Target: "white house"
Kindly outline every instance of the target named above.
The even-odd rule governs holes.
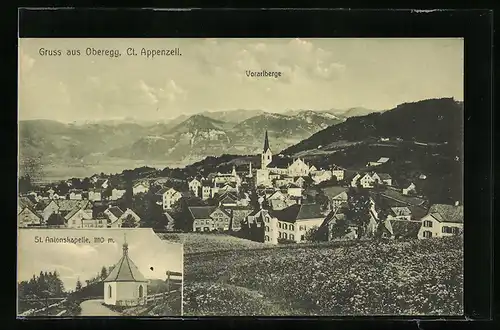
[[[352,178],[351,183],[351,187],[357,187],[358,185],[359,180],[361,179],[361,175],[360,173],[356,173],[356,175]]]
[[[88,220],[92,219],[92,214],[91,209],[89,213],[89,211],[82,208],[75,208],[74,210],[69,213],[65,216],[66,224],[67,228],[84,228],[84,221],[81,220]]]
[[[348,193],[347,195],[348,188],[344,187],[336,186],[330,186],[332,187],[327,187],[323,189],[324,192],[331,202],[332,208],[334,210],[336,210],[347,203],[348,197]]]
[[[123,197],[126,192],[126,190],[124,190],[113,188],[111,192],[110,200],[115,201]]]
[[[336,177],[338,181],[340,181],[344,180],[345,170],[341,168],[338,166],[334,165],[332,168],[332,176],[334,176]]]
[[[428,214],[421,219],[422,225],[418,233],[418,238],[420,239],[424,238],[443,237],[457,235],[463,231],[463,206],[457,206],[442,204],[434,204],[429,209]]]
[[[121,228],[123,227],[123,223],[126,219],[130,217],[134,220],[135,223],[135,227],[139,227],[139,226],[141,219],[134,211],[128,208],[120,215],[120,216],[117,220],[111,221],[108,222],[108,228]]]
[[[195,178],[194,178],[188,183],[189,189],[196,197],[200,197],[201,190],[202,184],[200,181]]]
[[[305,236],[308,230],[321,225],[325,218],[321,212],[320,206],[317,204],[295,204],[281,210],[275,210],[262,214],[264,221],[264,242],[270,244],[278,244],[280,239],[294,241],[298,243],[305,241]]]
[[[298,158],[288,167],[288,175],[293,177],[304,176],[308,176],[310,172],[310,166],[303,161],[302,159]]]
[[[202,183],[202,187],[201,196],[202,200],[205,200],[211,197],[211,192],[212,188],[210,182],[206,180],[205,179]]]
[[[268,187],[272,185],[272,183],[269,176],[269,170],[263,169],[258,169],[256,172],[256,186],[266,186]]]
[[[373,188],[374,182],[375,184],[375,179],[379,178],[378,177],[378,176],[374,179],[369,173],[365,173],[360,179],[359,181],[361,186],[364,188]]]
[[[391,207],[389,211],[389,215],[388,215],[387,219],[392,220],[394,219],[399,220],[406,220],[410,221],[412,216],[412,213],[409,207],[403,206],[399,207]]]
[[[181,199],[182,195],[182,194],[173,188],[165,187],[167,188],[163,188],[155,194],[161,198],[161,206],[162,204],[164,210],[170,210],[172,207],[174,203]]]
[[[313,171],[315,172],[311,172],[311,177],[315,184],[318,184],[325,181],[332,179],[332,172],[330,171]]]
[[[129,257],[128,248],[126,241],[123,245],[123,254],[119,261],[115,265],[113,269],[104,281],[104,303],[108,305],[127,306],[131,306],[144,305],[146,302],[148,281]]]
[[[69,194],[69,199],[72,200],[81,200],[83,199],[82,192],[83,191],[77,190],[71,190]]]
[[[416,191],[416,187],[414,183],[412,183],[414,182],[410,183],[407,187],[402,189],[402,193],[405,195],[410,195],[408,194],[415,193]]]
[[[147,193],[149,190],[149,185],[145,183],[141,182],[139,182],[133,185],[133,195],[135,195],[141,193]]]
[[[301,197],[303,189],[300,187],[294,184],[290,184],[287,188],[287,194],[290,196],[297,197]]]
[[[90,189],[88,193],[88,199],[91,201],[101,201],[102,199],[102,193],[100,189]]]

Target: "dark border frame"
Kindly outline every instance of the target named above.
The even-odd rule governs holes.
[[[234,10],[196,9],[188,10],[116,9],[19,9],[19,37],[42,38],[64,37],[69,38],[94,37],[136,37],[313,37],[463,37],[465,41],[465,94],[464,189],[466,226],[465,243],[465,263],[464,283],[465,315],[468,320],[486,320],[492,318],[492,264],[493,152],[493,104],[492,91],[493,83],[492,60],[493,15],[491,10],[449,10],[427,11],[397,10],[332,10],[248,9]],[[268,322],[267,318],[186,318],[181,324],[191,327],[198,325],[192,319],[204,320],[203,325],[240,327],[244,324],[261,325]],[[81,323],[70,320],[47,320],[42,323],[54,327],[75,327],[77,323],[88,325],[115,322],[121,325],[124,320],[83,319]],[[385,317],[365,317],[361,318],[345,317],[341,326],[362,326],[356,320],[389,320]],[[315,326],[328,326],[333,318],[308,318],[315,321]],[[443,327],[437,322],[426,322],[426,328]],[[20,321],[23,326],[35,326],[40,322]],[[131,324],[139,325],[145,320],[132,320]],[[400,318],[404,325],[413,318]],[[432,318],[423,318],[415,323],[420,327],[420,323]],[[171,324],[181,325],[179,321],[171,320]],[[275,326],[275,317],[268,325]],[[292,322],[307,322],[294,318]],[[281,320],[284,324],[291,321]]]

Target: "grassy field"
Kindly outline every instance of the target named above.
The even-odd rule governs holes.
[[[262,243],[223,234],[219,234],[181,233],[159,233],[157,234],[161,239],[184,244],[184,253],[187,254],[211,252],[235,250],[241,250],[265,248],[269,246]]]
[[[185,255],[184,286],[184,315],[322,315],[326,316],[347,315],[462,315],[463,255],[463,241],[461,237],[423,240],[381,242],[377,241],[347,242],[328,244],[293,245],[276,248],[267,248],[258,242],[258,248],[251,248],[252,244],[231,238],[226,240],[221,236],[215,239],[185,233],[185,250],[193,252]],[[233,251],[226,251],[231,246],[240,248]],[[199,246],[205,242],[205,247]]]

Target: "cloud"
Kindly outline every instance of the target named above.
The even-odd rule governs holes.
[[[142,99],[144,99],[148,104],[153,105],[157,104],[159,101],[154,92],[154,89],[148,85],[142,80],[139,80],[138,85],[139,85],[139,89],[143,92]]]

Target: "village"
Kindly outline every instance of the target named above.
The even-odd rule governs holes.
[[[161,216],[164,222],[163,231],[177,231],[206,233],[221,232],[269,244],[299,243],[309,241],[317,241],[376,237],[387,238],[413,238],[417,239],[452,236],[463,232],[463,207],[458,201],[454,205],[438,204],[430,205],[427,199],[419,193],[417,182],[395,182],[389,173],[378,172],[376,167],[389,161],[385,156],[366,163],[366,171],[351,172],[332,163],[327,169],[296,157],[292,163],[282,159],[280,155],[273,156],[266,130],[260,168],[253,168],[251,162],[246,165],[234,166],[229,173],[212,172],[205,176],[190,177],[173,185],[167,179],[137,180],[129,189],[133,199],[147,194],[154,197],[155,207],[162,211],[154,215],[143,214],[123,201],[127,195],[127,187],[115,186],[105,177],[95,175],[88,179],[90,187],[85,190],[72,188],[72,180],[19,195],[18,222],[20,228],[102,228],[145,227],[152,226],[143,217]],[[420,174],[417,180],[426,180],[425,174]],[[62,183],[68,189],[60,189]]]

